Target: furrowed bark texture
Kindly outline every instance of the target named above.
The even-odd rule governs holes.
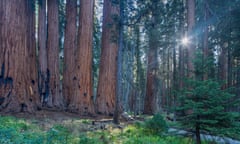
[[[39,13],[38,20],[39,24],[38,29],[38,58],[39,74],[38,72],[39,79],[38,83],[40,96],[41,98],[41,103],[44,107],[47,103],[47,102],[49,94],[49,76],[47,72],[47,45],[46,47],[47,41],[47,32],[46,13],[46,0],[40,0],[39,3]]]
[[[60,81],[59,62],[59,22],[58,15],[59,17],[58,7],[59,3],[58,0],[50,0],[46,1],[48,2],[48,30],[47,49],[47,56],[48,64],[47,73],[49,76],[49,93],[50,91],[48,98],[47,105],[51,107],[58,108],[63,108],[63,100],[62,93],[60,89]]]
[[[66,9],[66,24],[64,46],[64,62],[63,81],[63,93],[65,105],[68,107],[69,104],[72,100],[72,98],[74,94],[74,81],[76,81],[76,75],[74,72],[75,62],[77,43],[77,27],[76,23],[77,17],[77,1],[75,0],[67,0]]]
[[[28,112],[32,113],[37,109],[38,105],[38,100],[37,86],[36,59],[34,33],[34,14],[33,1],[29,0],[24,1],[14,0],[1,0],[0,5],[0,41],[1,39],[0,48],[0,110],[7,112]]]
[[[69,109],[71,111],[76,112],[82,115],[90,115],[95,113],[94,111],[93,100],[92,69],[92,56],[93,30],[94,0],[81,0],[80,3],[80,15],[79,20],[78,43],[78,47],[76,53],[76,65],[75,67],[76,79],[74,82],[74,86],[75,86],[73,98],[70,100],[70,104]]]
[[[117,22],[113,20],[115,16],[119,15],[119,9],[117,6],[113,5],[111,0],[106,0],[104,1],[103,14],[103,22],[102,43],[101,47],[102,47],[100,63],[99,81],[98,84],[96,102],[96,109],[97,113],[102,114],[109,115],[113,115],[115,104],[116,84],[117,66],[117,62],[118,40],[118,36],[117,38],[118,32],[117,28],[118,24]]]

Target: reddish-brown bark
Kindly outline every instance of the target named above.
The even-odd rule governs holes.
[[[47,54],[47,58],[48,64],[47,73],[49,76],[49,94],[47,104],[48,102],[48,106],[59,108],[62,108],[63,106],[63,98],[62,93],[60,89],[60,81],[59,62],[59,21],[58,2],[59,4],[58,0],[48,0],[48,25]]]
[[[116,90],[116,85],[117,65],[117,61],[118,41],[118,37],[116,37],[118,34],[118,27],[117,29],[118,24],[117,22],[113,20],[114,16],[119,16],[119,7],[115,5],[113,5],[111,0],[106,0],[104,1],[103,14],[103,24],[102,29],[103,27],[102,38],[102,43],[101,47],[102,47],[100,63],[99,81],[98,84],[96,102],[96,110],[98,114],[112,115],[114,111],[115,104]]]
[[[147,114],[152,114],[155,112],[156,108],[156,99],[158,95],[158,85],[159,81],[158,76],[158,61],[157,42],[157,33],[154,28],[153,26],[151,29],[151,31],[149,37],[149,49],[148,51],[147,74],[146,94],[144,104],[144,113]]]
[[[38,23],[39,21],[38,28],[38,63],[39,73],[38,77],[39,81],[38,81],[40,97],[41,97],[41,102],[43,106],[47,103],[47,99],[49,94],[49,83],[47,71],[47,49],[46,45],[47,41],[47,32],[46,13],[46,0],[40,0],[39,3],[39,10]]]
[[[66,9],[66,24],[64,46],[64,61],[63,80],[63,93],[64,99],[66,106],[68,106],[70,102],[71,100],[72,102],[72,97],[74,94],[74,82],[76,79],[76,74],[74,73],[75,61],[76,50],[77,42],[77,27],[76,23],[77,17],[77,1],[75,0],[67,0]]]
[[[29,0],[24,1],[14,0],[2,0],[0,3],[0,7],[1,11],[0,18],[1,25],[0,26],[0,37],[1,41],[0,46],[0,86],[0,110],[8,112],[33,112],[37,109],[38,103],[38,98],[37,87],[36,80],[37,82],[36,66],[36,62],[34,32],[34,10],[32,6],[33,1]]]
[[[28,74],[29,74],[31,79],[31,83],[32,91],[36,97],[35,97],[34,101],[36,102],[37,106],[40,106],[40,99],[38,91],[38,81],[37,68],[37,64],[36,47],[36,43],[35,32],[36,34],[35,27],[35,1],[33,0],[26,0],[25,3],[27,7],[26,14],[27,20],[27,49],[29,53],[29,62],[28,62],[30,66],[29,65]]]
[[[78,47],[76,53],[76,64],[75,69],[76,79],[74,83],[75,85],[74,94],[72,98],[70,100],[70,104],[68,108],[71,111],[76,112],[82,115],[94,114],[93,98],[92,79],[92,54],[93,32],[93,22],[94,0],[81,0],[80,3],[80,15],[79,20],[78,43]]]

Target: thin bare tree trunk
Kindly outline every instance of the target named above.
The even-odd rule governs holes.
[[[200,125],[198,124],[196,124],[196,129],[195,127],[196,135],[195,133],[196,137],[196,144],[201,144],[201,139],[200,134],[201,136],[200,131]]]
[[[219,56],[219,80],[220,80],[225,83],[222,85],[222,89],[228,88],[227,87],[227,66],[228,62],[227,55],[227,46],[226,48],[223,44],[220,55]]]
[[[98,85],[96,101],[96,107],[97,113],[102,114],[109,115],[113,115],[114,110],[115,106],[116,91],[117,67],[117,61],[118,41],[118,37],[116,37],[118,34],[118,29],[117,31],[118,23],[113,19],[115,15],[119,15],[119,8],[115,5],[113,5],[111,0],[106,0],[104,1],[103,14],[103,26],[102,39],[102,50],[100,64],[99,80]]]
[[[135,55],[136,63],[136,88],[137,88],[136,90],[138,91],[136,95],[136,98],[134,102],[135,110],[134,108],[134,113],[140,113],[141,107],[141,102],[143,101],[142,98],[141,99],[144,90],[142,90],[141,82],[143,78],[141,76],[142,71],[141,67],[142,67],[141,63],[140,50],[140,29],[138,25],[135,29],[136,37],[137,37],[136,40],[136,51]]]
[[[232,59],[233,55],[232,57],[232,51],[230,47],[226,48],[228,49],[227,52],[227,62],[228,60],[227,69],[227,75],[228,73],[227,80],[227,84],[228,82],[227,86],[228,88],[232,87],[233,77],[233,57]]]
[[[177,88],[182,89],[184,86],[184,77],[186,76],[184,70],[184,63],[185,57],[184,52],[183,45],[179,45],[178,49],[179,53],[179,57],[178,60],[179,58],[178,65],[179,63],[178,71],[179,69],[178,77],[179,87]],[[179,23],[178,27],[180,32],[180,34],[183,38],[184,30],[184,20],[185,22],[184,17],[183,15],[185,11],[184,3],[183,0],[181,2],[182,5],[179,11],[179,12],[183,14],[179,16]]]
[[[182,46],[179,46],[179,75],[178,73],[179,81],[179,89],[182,89],[184,86],[184,79],[185,75],[184,68],[184,51]]]
[[[237,62],[237,73],[236,80],[237,78],[236,85],[236,95],[239,100],[240,98],[240,59],[238,59]],[[240,106],[238,106],[237,109],[238,113],[240,110]]]
[[[188,76],[189,78],[193,78],[194,76],[194,65],[193,61],[194,61],[195,48],[194,43],[195,43],[194,36],[194,31],[193,31],[195,23],[195,0],[187,0],[187,20],[188,28],[187,26],[188,30],[188,37],[189,37],[191,41],[187,47],[188,60],[187,64],[188,70]]]
[[[3,43],[4,39],[4,31],[5,33],[4,28],[5,28],[4,25],[5,27],[4,23],[5,13],[4,14],[5,8],[4,9],[5,5],[5,1],[1,0],[3,1],[0,1],[0,43],[1,41],[0,46],[0,74],[1,78],[3,77],[2,72],[3,74],[2,69],[2,67],[1,67],[3,63],[4,59],[4,55],[3,55],[5,47],[3,44],[5,43]]]
[[[208,16],[209,18],[208,14],[209,15],[208,11],[207,6],[208,5],[207,0],[205,0],[204,3],[204,30],[203,45],[203,66],[205,66],[208,59],[209,52],[208,43]],[[209,69],[210,68],[207,68],[203,75],[203,80],[207,80],[208,79]]]

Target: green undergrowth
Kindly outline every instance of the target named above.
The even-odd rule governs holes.
[[[117,126],[111,123],[107,124],[104,129],[98,129],[86,130],[91,124],[90,120],[75,120],[58,124],[53,124],[47,129],[42,127],[42,122],[35,122],[38,120],[26,120],[7,116],[9,117],[0,117],[0,143],[3,144],[171,144],[188,144],[193,143],[192,139],[174,136],[167,135],[166,130],[166,123],[163,122],[161,116],[157,116],[150,119],[145,122],[137,122],[137,123],[121,127],[117,127]],[[80,125],[86,126],[84,130],[81,130],[82,127]],[[159,125],[154,123],[159,120]],[[151,126],[155,127],[152,130]]]

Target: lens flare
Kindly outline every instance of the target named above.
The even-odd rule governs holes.
[[[186,45],[185,46],[189,44],[190,42],[188,37],[184,37],[184,39],[183,37],[181,41],[182,45]]]

